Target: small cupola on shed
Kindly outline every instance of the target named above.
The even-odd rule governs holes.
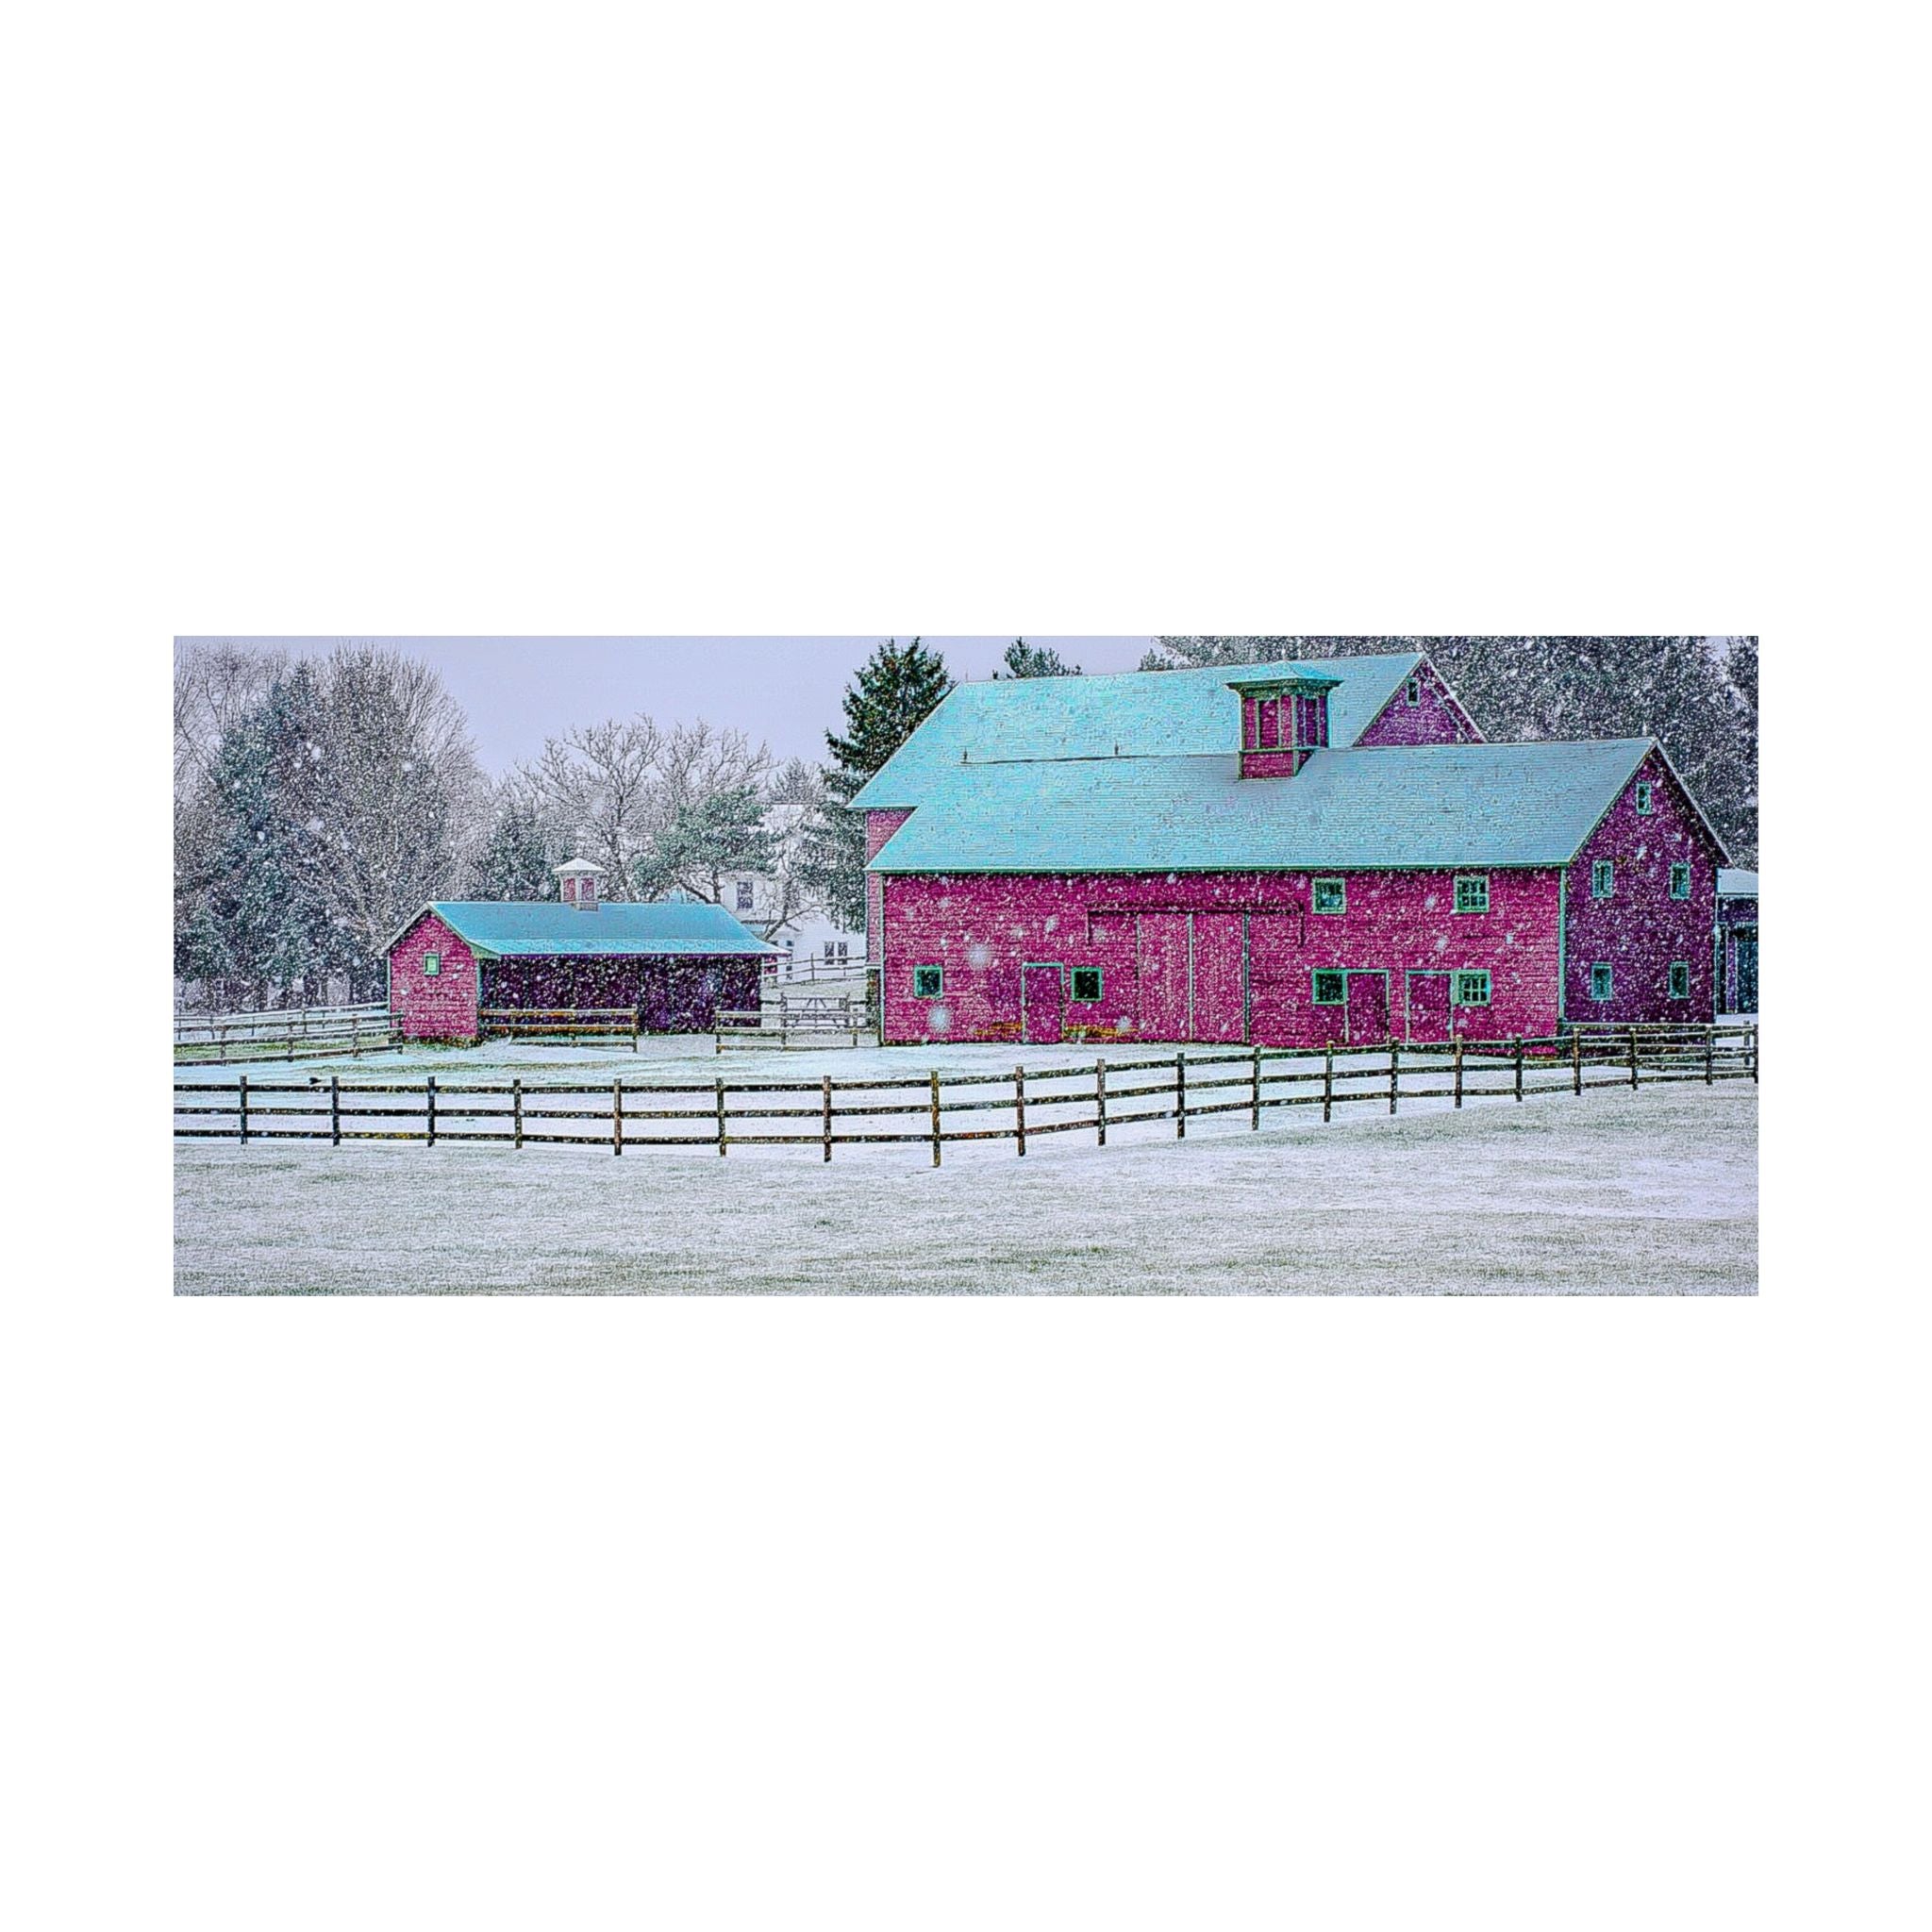
[[[1328,695],[1341,680],[1315,674],[1276,672],[1228,681],[1241,705],[1240,772],[1241,777],[1293,776],[1313,752],[1329,744]]]
[[[584,911],[596,911],[599,901],[598,879],[604,874],[604,869],[581,858],[575,858],[556,868],[560,881],[560,895],[563,902]]]

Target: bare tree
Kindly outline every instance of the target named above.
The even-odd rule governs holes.
[[[649,851],[653,835],[665,817],[658,795],[658,765],[665,745],[665,736],[649,717],[641,714],[628,721],[608,720],[548,741],[535,764],[522,767],[514,776],[545,824],[557,827],[575,853],[605,868],[604,891],[612,898],[633,897],[633,873]]]

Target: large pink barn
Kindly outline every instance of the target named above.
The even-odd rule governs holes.
[[[1292,1045],[1553,1036],[1566,1024],[1709,1020],[1714,1012],[1713,935],[1720,841],[1654,740],[1489,744],[1424,656],[1407,655],[1115,676],[1003,681],[958,687],[855,800],[868,815],[869,944],[882,966],[884,1040],[1238,1041]]]

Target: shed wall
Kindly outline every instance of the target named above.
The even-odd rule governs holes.
[[[475,1040],[478,1026],[478,960],[469,945],[438,914],[425,911],[392,946],[389,955],[391,1013],[406,1040]],[[441,971],[429,977],[423,970],[425,956],[433,953],[440,956]]]

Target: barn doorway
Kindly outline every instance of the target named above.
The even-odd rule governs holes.
[[[1346,1016],[1349,1045],[1381,1045],[1391,1040],[1389,974],[1382,970],[1349,970],[1346,974]]]
[[[1755,1013],[1758,1010],[1758,973],[1757,938],[1755,930],[1740,929],[1736,939],[1736,988],[1735,1009],[1740,1012]]]
[[[1450,974],[1445,971],[1410,971],[1406,974],[1407,1040],[1414,1043],[1446,1042],[1450,1036]]]
[[[1241,912],[1191,911],[1138,914],[1136,921],[1136,957],[1140,1037],[1151,1041],[1240,1043],[1249,1037],[1251,999],[1249,920]]]
[[[1061,963],[1028,962],[1022,968],[1022,1038],[1026,1044],[1058,1044],[1063,1038],[1065,974]]]

